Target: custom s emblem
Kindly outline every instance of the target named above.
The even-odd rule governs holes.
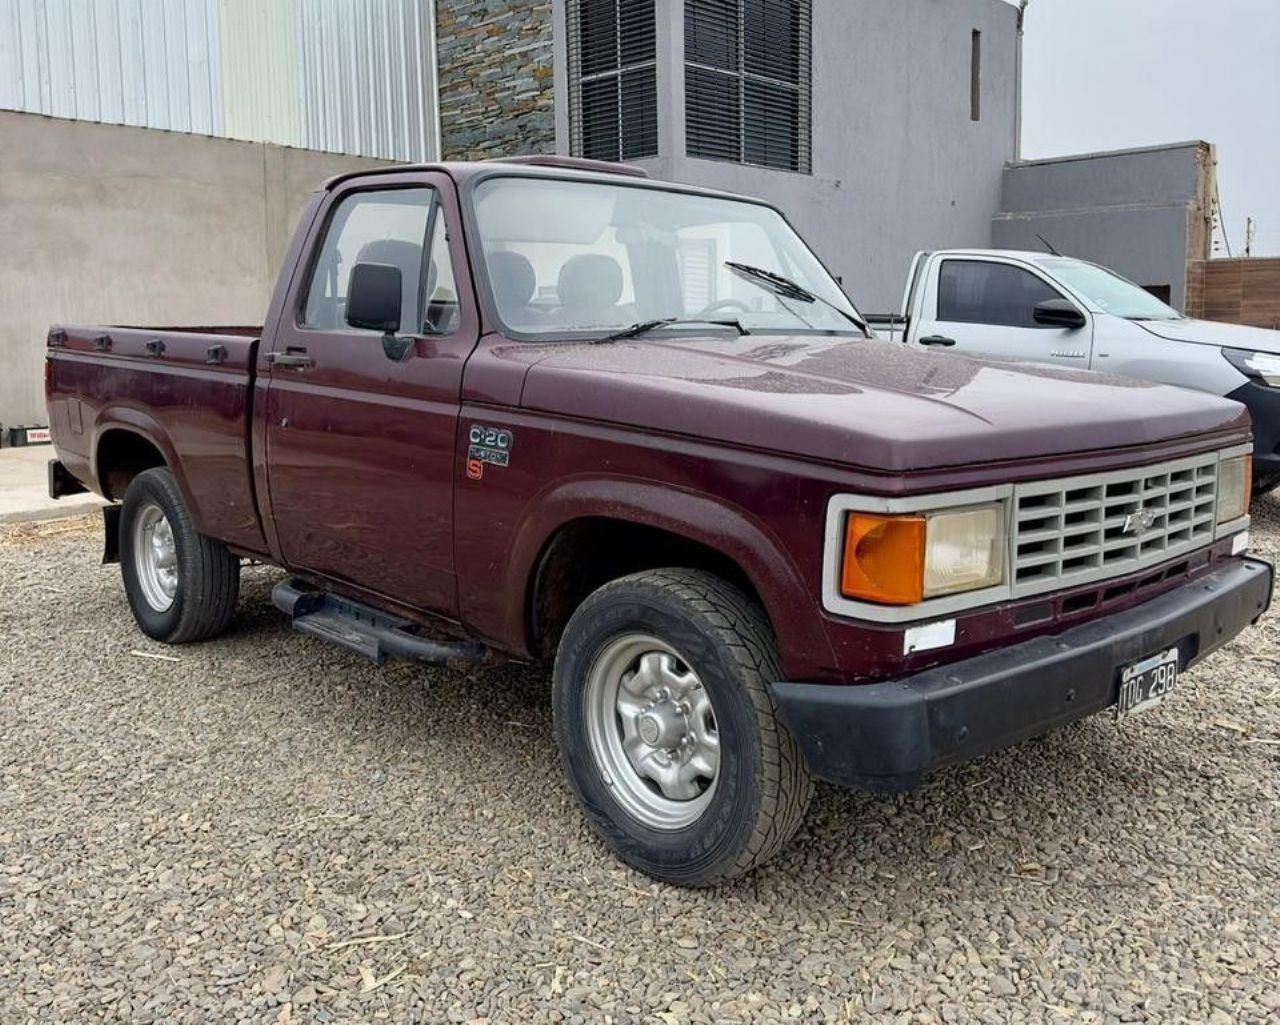
[[[503,467],[509,466],[510,454],[513,444],[513,434],[510,430],[475,424],[470,427],[468,439],[469,443],[465,471],[468,479],[479,480],[483,478],[485,464]]]
[[[1135,533],[1142,533],[1146,531],[1154,524],[1156,517],[1155,513],[1150,509],[1142,508],[1126,516],[1122,526],[1122,533],[1126,534]]]

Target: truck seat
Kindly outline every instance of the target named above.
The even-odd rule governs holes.
[[[487,264],[494,295],[503,320],[515,326],[540,322],[543,318],[542,314],[530,305],[536,290],[536,274],[530,261],[521,254],[508,251],[499,251],[488,255]]]
[[[605,254],[585,253],[571,258],[564,263],[558,275],[557,294],[560,304],[556,317],[558,323],[587,326],[607,326],[619,323],[620,312],[618,306],[623,290],[623,272],[617,261]]]

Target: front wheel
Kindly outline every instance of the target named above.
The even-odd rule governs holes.
[[[234,613],[239,589],[239,559],[221,543],[196,532],[172,473],[165,467],[146,470],[133,479],[125,493],[119,524],[119,546],[122,577],[134,618],[147,637],[174,644],[206,639],[226,631]]]
[[[813,786],[794,738],[780,722],[767,685],[781,677],[775,641],[763,611],[743,593],[715,575],[695,570],[666,569],[635,574],[602,586],[573,613],[562,639],[554,670],[554,712],[561,757],[568,779],[593,828],[622,860],[656,878],[682,885],[707,885],[733,878],[767,861],[802,824]]]

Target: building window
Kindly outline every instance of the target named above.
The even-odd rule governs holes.
[[[567,0],[566,7],[570,96],[570,151],[575,156],[614,161],[657,156],[657,114],[655,0]]]
[[[811,0],[685,0],[686,144],[687,155],[808,173],[811,168]]]
[[[981,31],[973,29],[971,37],[970,111],[972,121],[977,122],[981,120],[981,63],[982,59],[981,42]]]

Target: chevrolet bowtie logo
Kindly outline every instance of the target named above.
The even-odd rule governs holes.
[[[1128,534],[1145,532],[1154,524],[1156,517],[1154,512],[1149,509],[1143,508],[1127,515],[1122,526],[1122,533]]]

